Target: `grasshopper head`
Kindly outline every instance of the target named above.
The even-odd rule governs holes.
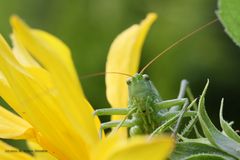
[[[137,73],[132,77],[127,80],[128,87],[129,93],[129,97],[143,98],[149,96],[159,96],[159,95],[156,89],[150,80],[149,76],[146,74],[141,74]]]

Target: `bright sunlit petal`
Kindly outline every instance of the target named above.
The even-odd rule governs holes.
[[[18,149],[15,148],[7,144],[0,140],[0,154],[1,160],[34,160],[34,158],[28,154],[27,154],[23,152],[19,152]],[[13,151],[15,152],[10,152]]]
[[[136,160],[134,159],[141,160],[164,160],[169,156],[172,151],[174,147],[174,140],[168,136],[164,136],[156,137],[148,141],[148,137],[133,137],[129,139],[125,139],[123,140],[122,138],[115,135],[116,136],[109,137],[98,146],[97,151],[94,155],[94,156],[99,157],[98,160]]]
[[[71,123],[78,129],[80,125],[88,134],[88,139],[86,136],[85,139],[89,140],[89,145],[95,144],[98,139],[98,135],[94,120],[92,116],[93,109],[85,99],[72,62],[69,49],[59,40],[53,36],[43,31],[36,30],[32,30],[17,17],[11,17],[11,23],[14,29],[14,33],[21,41],[24,46],[41,63],[51,75],[54,84],[58,92],[61,97],[58,101],[62,104],[59,107],[63,110]],[[78,114],[81,113],[81,115]]]
[[[33,151],[33,155],[34,159],[39,160],[57,160],[57,159],[47,152],[40,146],[39,145],[39,144],[33,141],[27,141],[27,144],[29,148],[29,150]]]
[[[13,45],[12,52],[18,61],[22,66],[29,67],[33,67],[40,68],[40,65],[39,64],[29,53],[22,45],[19,39],[17,39],[12,33],[11,38]]]
[[[4,107],[0,106],[0,138],[15,139],[31,139],[35,138],[34,130],[32,126],[27,122],[23,120],[23,119],[16,115],[3,108]]]
[[[155,138],[149,141],[146,137],[133,137],[124,145],[123,145],[116,150],[115,151],[107,160],[134,160],[132,159],[144,160],[148,159],[149,160],[164,160],[169,156],[172,151],[174,147],[174,140],[169,137],[161,137]]]
[[[1,64],[0,69],[3,73],[7,80],[10,86],[14,86],[12,89],[16,99],[17,99],[19,112],[33,127],[41,133],[42,137],[38,138],[38,142],[56,156],[62,159],[76,159],[80,157],[85,157],[87,160],[88,153],[86,143],[88,143],[91,138],[84,140],[83,137],[87,137],[90,135],[83,128],[81,124],[74,124],[74,128],[65,115],[65,112],[60,110],[60,105],[58,100],[63,97],[57,97],[55,87],[51,90],[37,80],[21,66],[19,64],[16,60],[7,44],[1,36],[0,38],[0,60]],[[84,131],[80,133],[79,130]],[[75,143],[70,142],[74,140]],[[79,146],[81,149],[80,151],[78,148]],[[76,125],[79,125],[77,129]],[[92,115],[90,113],[89,117]]]

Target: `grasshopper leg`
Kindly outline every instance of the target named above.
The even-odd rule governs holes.
[[[181,99],[185,97],[186,90],[188,86],[189,82],[187,80],[183,79],[181,82],[179,93],[177,99]],[[180,110],[180,106],[178,105],[172,107],[171,106],[170,111],[176,111]]]
[[[181,82],[180,88],[178,96],[178,99],[186,97],[185,96],[186,90],[188,86],[189,82],[187,80],[183,79]]]
[[[169,112],[162,114],[157,115],[159,123],[163,122],[164,121],[172,118],[181,112],[179,111],[172,111],[174,112]],[[189,117],[194,116],[198,113],[195,111],[187,111],[184,115],[184,117]]]
[[[124,121],[124,122],[120,120],[115,121],[111,121],[103,123],[101,125],[99,135],[100,133],[100,138],[102,138],[102,133],[104,129],[106,129],[114,127],[118,127],[119,124],[121,124],[121,127],[132,127],[137,124],[133,121],[128,119]]]
[[[161,111],[159,110],[170,108],[177,105],[181,106],[185,104],[187,100],[186,98],[180,98],[182,99],[178,99],[166,100],[155,104],[155,108],[157,111]]]
[[[102,109],[98,109],[94,111],[93,115],[101,116],[106,115],[127,115],[129,111],[129,109],[127,108],[106,108]]]
[[[154,136],[156,134],[162,133],[164,131],[169,128],[176,123],[173,133],[173,135],[176,135],[177,131],[178,131],[180,122],[181,122],[184,115],[184,113],[185,113],[193,106],[196,101],[195,99],[190,105],[188,105],[188,101],[186,100],[182,109],[179,113],[170,119],[169,119],[161,125],[156,129],[154,130],[150,136],[150,138]]]
[[[173,134],[171,135],[176,136],[177,133],[179,129],[181,121],[182,121],[185,113],[186,113],[188,105],[188,101],[187,100],[183,107],[181,111],[180,110],[180,114],[176,124],[174,128]],[[194,104],[193,102],[192,104]]]

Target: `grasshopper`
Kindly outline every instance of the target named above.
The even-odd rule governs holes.
[[[126,115],[127,119],[120,121],[114,121],[106,122],[101,124],[100,133],[105,129],[115,127],[128,127],[130,136],[133,136],[141,134],[147,134],[156,133],[164,123],[169,121],[166,120],[173,118],[177,121],[176,117],[180,116],[180,109],[188,107],[188,99],[184,97],[186,89],[188,83],[186,80],[182,80],[178,99],[166,100],[163,101],[160,97],[158,92],[154,85],[149,78],[150,77],[146,74],[137,73],[132,77],[127,80],[129,95],[128,108],[111,108],[99,109],[95,110],[94,115],[102,116],[105,115]],[[185,115],[189,116],[193,116],[197,113],[194,111],[187,111]]]
[[[128,86],[129,97],[128,104],[128,108],[107,108],[99,109],[95,110],[94,115],[100,116],[109,115],[123,115],[127,116],[122,120],[105,122],[101,124],[100,131],[100,136],[101,138],[102,131],[109,128],[116,127],[116,130],[121,127],[125,127],[129,128],[129,136],[142,135],[142,134],[154,136],[153,135],[161,133],[167,130],[173,130],[173,135],[176,135],[181,121],[183,116],[187,116],[192,117],[196,115],[196,111],[191,111],[190,108],[195,103],[195,99],[190,105],[189,103],[189,99],[185,97],[186,90],[188,86],[187,80],[182,80],[178,97],[176,99],[166,100],[162,100],[156,88],[152,82],[147,74],[143,74],[144,70],[154,62],[161,56],[169,50],[201,30],[205,28],[218,20],[213,20],[175,42],[169,47],[159,54],[152,60],[138,73],[132,76],[128,75],[130,78],[125,82]]]

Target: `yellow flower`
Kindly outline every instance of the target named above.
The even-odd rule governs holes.
[[[11,17],[11,24],[13,28],[13,33],[11,37],[14,46],[11,49],[2,36],[0,36],[0,95],[20,116],[16,115],[6,110],[0,106],[0,138],[15,139],[26,139],[31,149],[43,149],[49,151],[45,153],[35,153],[31,156],[23,152],[7,152],[16,149],[0,141],[0,159],[6,160],[25,159],[51,160],[55,159],[62,160],[129,160],[135,159],[142,160],[146,159],[153,160],[157,160],[166,158],[173,148],[173,139],[165,136],[157,137],[149,141],[146,137],[123,138],[117,135],[109,136],[101,140],[98,135],[100,123],[98,118],[92,115],[93,109],[85,97],[72,62],[70,50],[64,43],[52,35],[43,31],[31,28],[16,16]],[[140,38],[129,40],[136,41],[132,50],[134,54],[139,53],[132,58],[137,60],[135,63],[135,69],[140,55],[139,52],[145,33],[140,32]],[[147,24],[142,28],[146,32],[149,25]],[[118,52],[111,49],[110,55],[116,52],[116,57]],[[126,38],[134,33],[130,33],[125,33]],[[143,24],[148,23],[150,17],[148,17]],[[126,51],[131,54],[128,48]],[[132,30],[139,26],[134,26]],[[108,59],[108,64],[111,60],[112,59]]]

